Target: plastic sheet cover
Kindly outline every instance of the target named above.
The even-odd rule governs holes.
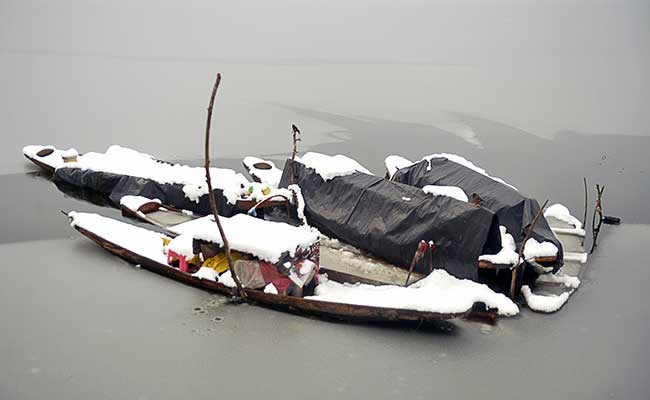
[[[426,195],[421,189],[358,172],[351,175],[337,177],[326,181],[312,169],[296,161],[295,166],[295,181],[301,188],[305,204],[305,215],[309,224],[317,228],[324,234],[360,248],[401,268],[408,269],[420,240],[433,241],[436,247],[433,257],[433,268],[443,268],[456,277],[476,280],[478,276],[478,257],[482,254],[495,254],[501,247],[497,217],[490,210],[447,197]],[[287,160],[279,187],[286,187],[290,184],[291,162]],[[429,271],[428,255],[416,265],[414,271],[427,274]]]

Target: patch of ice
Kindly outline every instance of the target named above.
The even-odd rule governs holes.
[[[278,294],[278,292],[277,288],[272,284],[274,283],[270,283],[264,287],[264,293],[273,294]]]
[[[134,212],[138,212],[140,207],[145,204],[154,203],[161,204],[161,200],[156,198],[157,199],[152,199],[141,196],[127,195],[120,198],[120,205],[125,207]]]
[[[372,173],[361,165],[356,161],[346,156],[340,154],[333,156],[313,152],[309,152],[301,157],[296,157],[296,161],[299,162],[309,168],[313,169],[326,181],[339,176],[345,176],[350,175],[356,172],[366,173],[364,174],[372,175]]]
[[[285,223],[268,221],[252,217],[245,214],[238,214],[231,217],[220,217],[221,223],[231,248],[237,251],[251,254],[257,257],[272,263],[278,262],[283,252],[287,252],[293,257],[297,249],[306,249],[318,240],[318,231],[306,225],[295,227]],[[213,216],[210,215],[170,227],[171,231],[180,234],[188,234],[195,238],[204,240],[219,244],[223,243]]]
[[[487,261],[493,264],[508,265],[514,265],[518,263],[518,254],[516,250],[516,245],[513,236],[507,232],[506,226],[500,226],[502,249],[497,254],[483,255],[479,256],[479,260]]]
[[[385,167],[390,179],[399,169],[408,167],[413,164],[413,162],[403,157],[396,155],[391,155],[385,158]]]
[[[524,285],[521,290],[528,306],[535,311],[547,313],[552,313],[558,311],[568,300],[572,292],[565,292],[559,295],[534,295],[528,285]]]
[[[451,197],[464,202],[468,202],[469,199],[465,192],[460,188],[455,186],[446,186],[430,185],[426,185],[421,189],[426,193],[437,196],[444,196]]]
[[[279,183],[281,179],[282,174],[282,170],[276,167],[272,161],[265,160],[255,157],[247,156],[243,159],[243,163],[246,167],[251,175],[259,178],[261,182],[274,188],[278,188]],[[267,164],[272,168],[268,169],[259,169],[254,166],[259,163],[263,163]]]
[[[561,204],[557,203],[550,206],[544,211],[544,215],[546,218],[553,217],[574,226],[577,230],[582,228],[582,222],[571,214],[567,207]]]
[[[411,201],[412,199],[408,197],[402,197],[402,200],[407,201]]]
[[[320,280],[320,284],[316,288],[316,294],[307,298],[317,300],[342,303],[415,310],[442,313],[460,313],[468,311],[475,302],[483,302],[493,308],[497,308],[500,315],[510,316],[515,315],[519,312],[518,306],[503,294],[492,291],[488,286],[469,280],[455,278],[443,270],[434,270],[430,275],[408,287],[389,285],[375,286],[363,284],[342,284],[328,280]]]

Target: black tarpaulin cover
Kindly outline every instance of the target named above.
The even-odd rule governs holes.
[[[181,184],[164,184],[150,179],[78,168],[58,168],[54,175],[54,182],[58,185],[62,184],[83,190],[91,190],[108,197],[115,206],[119,207],[121,197],[128,195],[142,196],[153,199],[160,199],[162,204],[181,209],[189,210],[197,214],[206,215],[211,213],[207,194],[200,196],[197,202],[186,197]],[[221,189],[215,189],[214,193],[218,211],[220,215],[229,217],[242,211],[237,208],[235,204],[228,203]]]
[[[500,224],[506,227],[507,231],[514,237],[518,251],[527,231],[540,207],[539,203],[534,199],[526,197],[513,188],[465,166],[442,157],[440,158],[433,158],[429,161],[423,160],[412,165],[397,170],[391,180],[397,182],[421,188],[427,185],[456,186],[460,188],[471,198],[474,193],[480,196],[482,206],[496,213]],[[554,266],[554,272],[562,266],[562,248],[561,244],[552,231],[545,218],[541,216],[530,235],[538,241],[550,241],[559,249],[558,261]]]
[[[420,189],[359,172],[326,181],[312,169],[296,161],[295,166],[295,182],[300,186],[305,205],[305,215],[309,224],[325,234],[364,250],[399,267],[408,269],[419,242],[423,240],[436,242],[436,250],[433,257],[433,268],[443,268],[456,277],[476,280],[478,276],[477,263],[479,255],[496,253],[501,247],[498,222],[493,212],[452,198],[427,195]],[[286,187],[290,184],[291,162],[287,160],[279,187]],[[414,268],[417,272],[428,273],[427,257]]]

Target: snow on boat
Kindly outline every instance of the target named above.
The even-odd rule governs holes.
[[[504,250],[497,256],[486,256],[481,258],[483,268],[510,268],[517,260],[518,252],[528,229],[540,208],[536,200],[523,195],[513,186],[498,177],[490,176],[486,171],[460,156],[452,154],[442,153],[424,157],[421,161],[414,163],[400,156],[390,156],[385,159],[387,175],[391,181],[405,184],[421,189],[425,192],[437,196],[453,196],[457,198],[461,195],[466,199],[494,212],[502,229],[502,240],[507,243],[514,240],[514,246],[504,245]],[[527,242],[524,251],[524,257],[538,273],[557,272],[563,263],[563,248],[545,218],[540,218],[531,233],[532,239]]]
[[[409,269],[417,249],[422,241],[435,243],[435,250],[431,259],[423,258],[413,266],[413,270],[422,274],[428,274],[433,267],[443,269],[457,278],[478,279],[478,257],[482,254],[496,254],[501,248],[501,238],[494,213],[486,209],[448,197],[431,196],[414,187],[389,181],[372,175],[355,161],[342,155],[330,156],[314,153],[308,153],[296,159],[293,180],[291,176],[291,162],[287,161],[284,167],[280,188],[287,188],[292,182],[300,186],[304,202],[304,214],[308,223],[324,234],[368,252],[400,268]]]
[[[106,197],[115,205],[119,205],[120,200],[127,195],[159,199],[161,203],[175,209],[185,209],[204,215],[209,214],[210,210],[204,168],[177,164],[159,160],[147,154],[116,145],[110,146],[106,152],[100,153],[91,152],[80,155],[73,149],[63,151],[50,146],[31,145],[23,147],[23,154],[36,165],[52,173],[54,182],[57,186],[71,188],[75,190],[90,190]],[[230,216],[247,210],[255,206],[260,209],[286,205],[286,200],[279,196],[261,205],[257,204],[275,191],[272,185],[249,181],[241,174],[229,169],[211,168],[212,183],[219,213],[223,215]]]
[[[260,305],[291,312],[348,321],[387,322],[430,322],[461,317],[492,319],[498,314],[506,316],[517,314],[519,309],[505,295],[493,292],[487,286],[471,281],[454,278],[444,271],[437,272],[408,287],[390,285],[376,286],[359,284],[352,285],[335,282],[322,275],[311,296],[302,297],[279,293],[275,286],[267,285],[262,289],[244,288],[247,298]],[[195,219],[175,227],[182,235],[173,237],[94,214],[70,212],[71,226],[110,252],[130,262],[157,273],[193,286],[225,294],[232,294],[233,283],[228,271],[220,275],[211,268],[199,264],[196,273],[189,269],[184,271],[180,263],[170,262],[170,250],[183,252],[196,247],[197,242],[218,244],[220,239],[215,225],[210,217]],[[230,218],[223,218],[224,229],[233,249],[242,253],[242,258],[285,264],[287,255],[295,265],[301,260],[316,260],[305,250],[317,247],[316,234],[308,227],[295,227],[285,224],[261,220],[241,214]],[[300,273],[318,272],[318,264],[312,261],[311,271],[303,271],[305,264],[298,268]]]
[[[60,150],[50,145],[45,146],[39,145],[28,145],[23,148],[23,155],[29,160],[44,170],[49,173],[54,173],[55,169],[67,162],[75,162],[79,154],[74,148],[66,150]]]

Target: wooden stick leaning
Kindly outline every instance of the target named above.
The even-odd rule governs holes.
[[[528,230],[520,247],[518,254],[518,259],[517,264],[513,267],[511,280],[510,295],[511,299],[514,299],[515,295],[516,277],[518,268],[523,259],[525,266],[525,260],[523,256],[525,245],[528,240],[531,236],[531,234],[536,224],[543,212],[549,200],[546,200],[540,208],[533,220]]]
[[[216,95],[221,79],[221,74],[217,73],[216,80],[211,95],[210,101],[207,110],[207,116],[205,136],[205,167],[210,207],[221,236],[226,255],[228,266],[236,286],[235,296],[239,296],[244,300],[248,299],[244,291],[235,271],[229,244],[221,224],[217,210],[216,203],[212,187],[210,171],[210,131],[213,106]]]

